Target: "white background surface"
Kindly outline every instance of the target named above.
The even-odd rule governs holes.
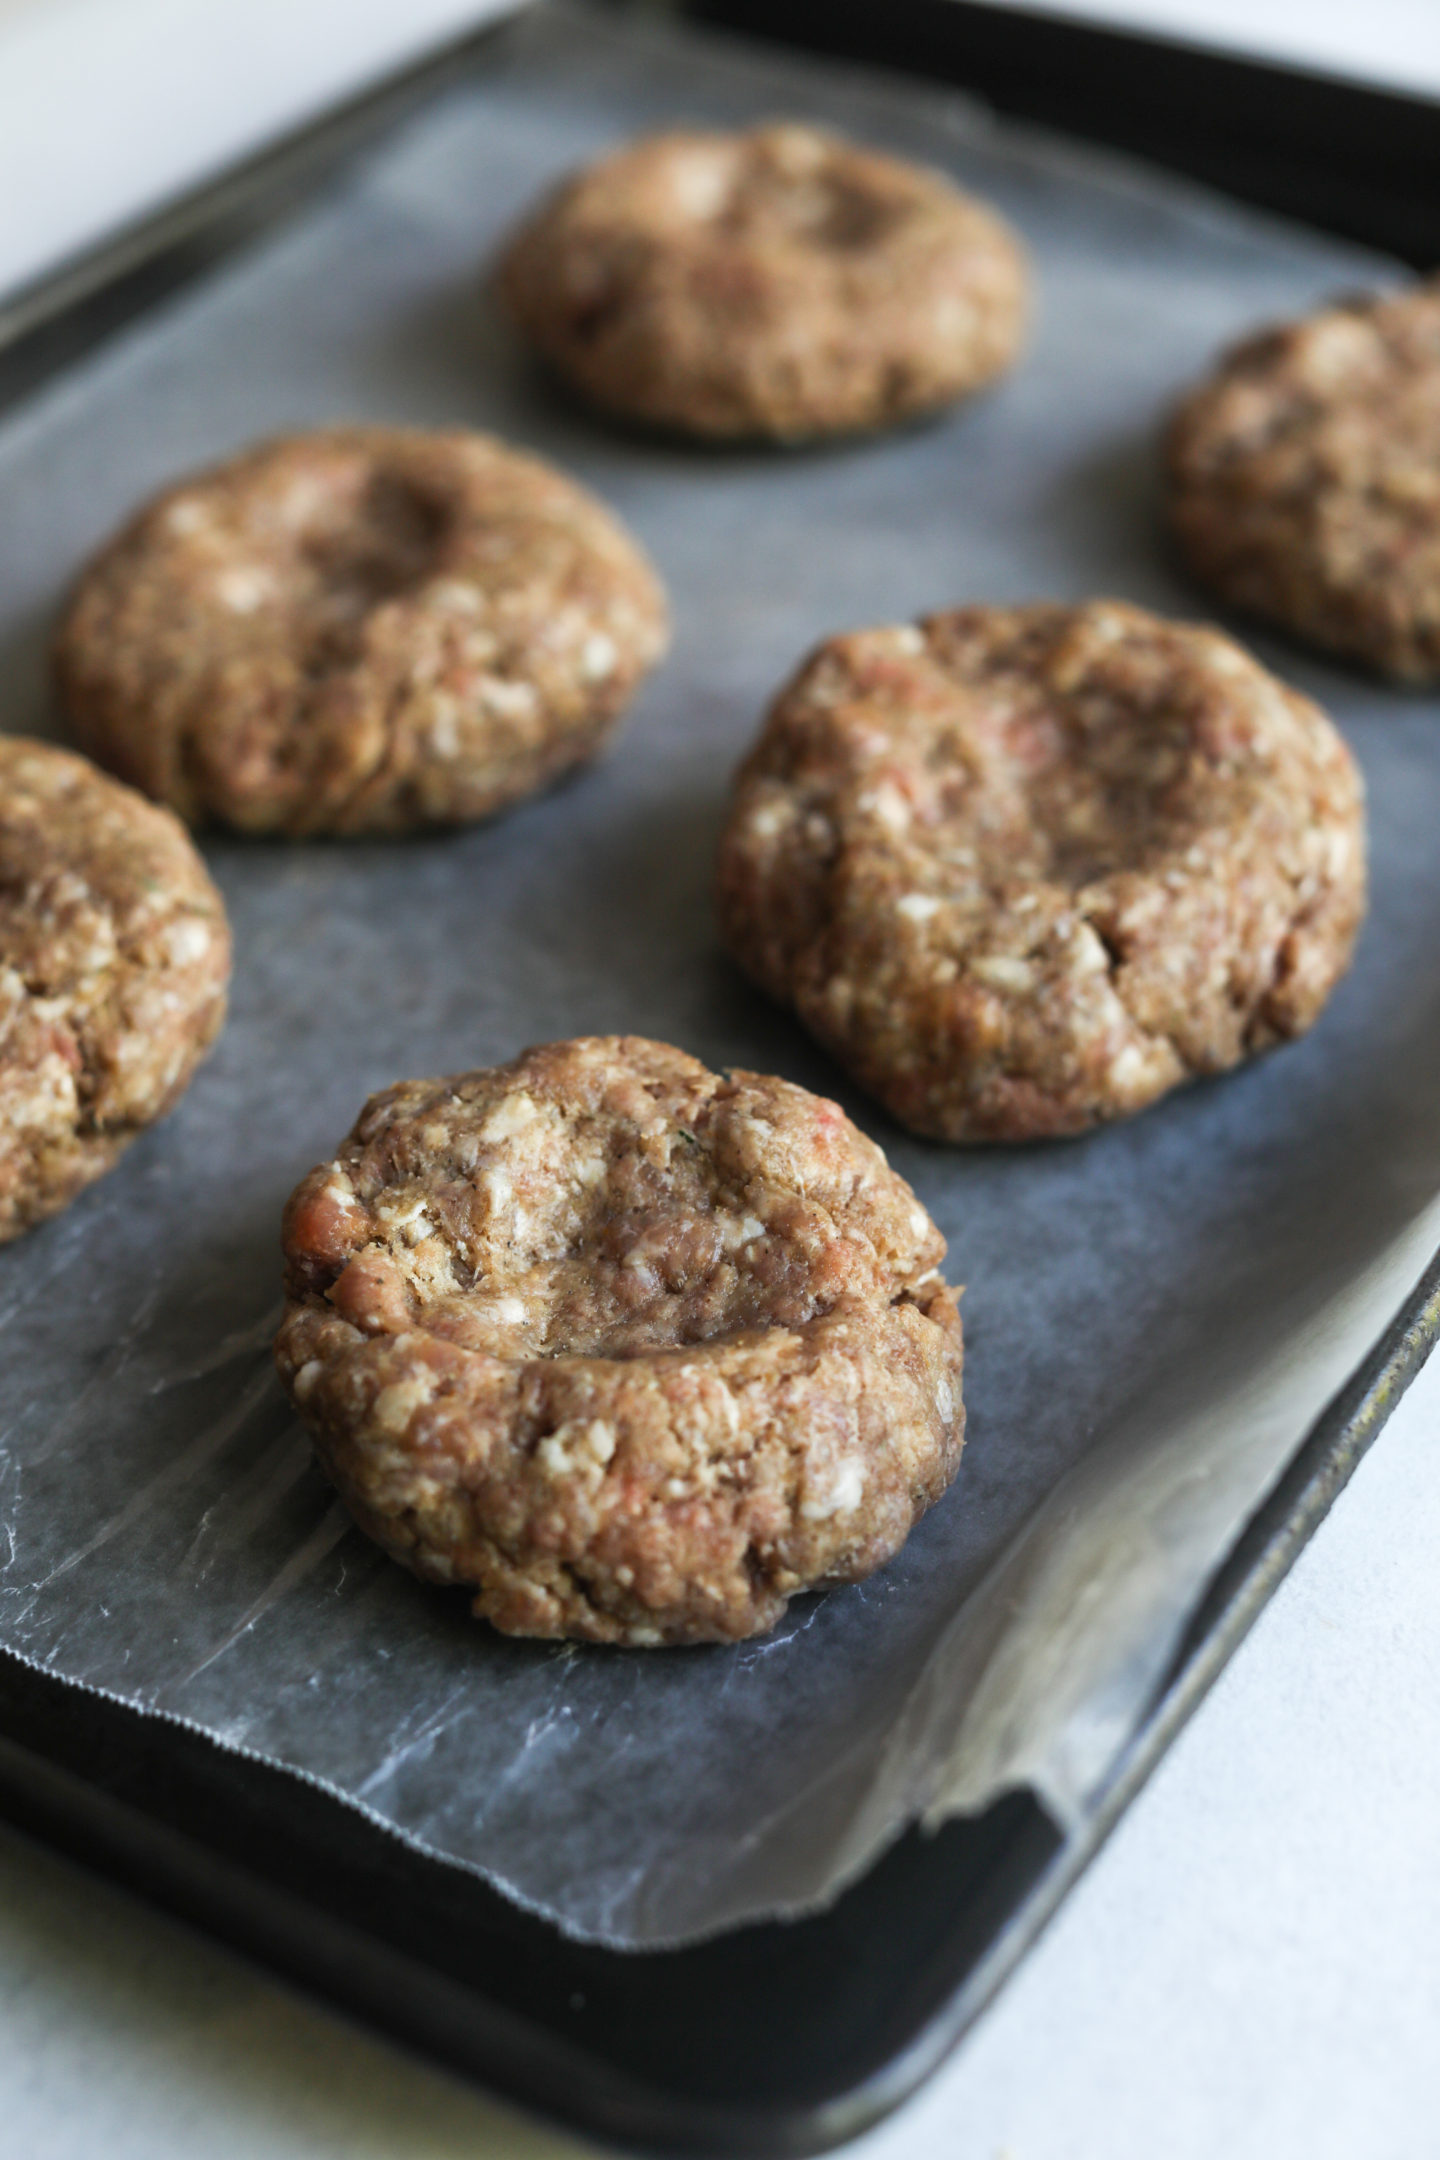
[[[1440,0],[1027,0],[1037,11],[1143,30],[1181,40],[1244,51],[1258,57],[1369,81],[1416,95],[1440,95]]]
[[[1440,2160],[1440,1461],[1440,1363],[1413,1390],[1332,1518],[1094,1869],[963,2051],[907,2111],[852,2150],[860,2160],[1370,2160]],[[579,2151],[295,1998],[268,1979],[12,1835],[0,1831],[0,2150],[36,2160],[339,2160],[556,2160]],[[485,11],[475,0],[86,0],[0,0],[0,289]],[[1440,93],[1440,0],[1311,0],[1303,7],[1247,0],[1050,0],[1054,12],[1096,12]]]
[[[335,101],[356,93],[395,66],[503,11],[516,0],[260,0],[0,0],[0,293],[22,284],[52,264]]]

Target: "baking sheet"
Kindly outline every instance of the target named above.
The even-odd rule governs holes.
[[[820,635],[961,600],[1118,593],[1163,610],[1198,612],[1154,539],[1154,429],[1166,402],[1225,337],[1378,273],[1372,260],[982,117],[960,101],[660,28],[545,8],[506,33],[494,67],[423,117],[292,228],[148,321],[0,425],[0,725],[47,733],[43,641],[74,563],[138,497],[174,473],[275,428],[363,416],[490,426],[567,464],[633,521],[672,588],[677,644],[604,765],[487,829],[396,844],[206,846],[234,919],[239,956],[230,1028],[178,1113],[67,1215],[0,1257],[0,1643],[41,1666],[298,1771],[584,1936],[640,1947],[826,1901],[912,1816],[974,1805],[1022,1779],[1065,1821],[1111,1772],[1213,1567],[1323,1405],[1399,1306],[1440,1236],[1438,721],[1433,702],[1375,689],[1259,636],[1261,657],[1331,707],[1364,761],[1373,805],[1375,900],[1354,972],[1309,1041],[1080,1143],[967,1155],[903,1137],[717,951],[708,882],[728,776],[772,687]],[[505,1642],[468,1619],[464,1599],[418,1586],[358,1536],[324,1485],[269,1370],[280,1203],[377,1085],[504,1058],[535,1039],[614,1028],[649,1033],[836,1094],[912,1181],[946,1233],[966,1298],[969,1443],[957,1486],[870,1583],[801,1601],[763,1642],[659,1656]],[[496,236],[556,170],[636,127],[679,119],[730,123],[781,112],[813,115],[946,167],[1002,204],[1032,245],[1043,301],[1032,353],[1008,385],[940,424],[872,442],[788,455],[700,450],[618,434],[547,392],[510,341],[476,275]]]

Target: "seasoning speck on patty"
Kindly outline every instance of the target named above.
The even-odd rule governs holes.
[[[1029,279],[1021,247],[1001,218],[939,174],[861,147],[808,125],[782,122],[740,133],[674,132],[639,139],[570,177],[513,238],[500,266],[500,290],[535,351],[594,404],[639,421],[704,437],[797,439],[882,426],[945,406],[987,384],[1013,364],[1024,334]]]
[[[133,1138],[174,1106],[222,1025],[230,960],[230,937],[222,903],[187,835],[174,818],[69,752],[22,738],[0,737],[0,1241],[8,1240],[61,1209],[113,1164]]]
[[[780,695],[738,777],[719,856],[719,915],[728,946],[758,984],[786,1003],[902,1124],[945,1141],[1016,1141],[1071,1133],[1142,1108],[1191,1075],[1216,1072],[1310,1027],[1348,963],[1365,904],[1365,836],[1361,776],[1331,721],[1216,630],[1164,622],[1132,606],[1103,600],[1080,606],[974,607],[829,640]]]
[[[56,646],[58,689],[83,747],[112,770],[196,825],[213,819],[247,832],[297,835],[394,832],[482,818],[534,792],[600,749],[667,639],[664,593],[638,546],[596,498],[549,466],[479,433],[355,427],[271,441],[166,490],[101,551],[82,575]]]
[[[337,1153],[295,1190],[285,1220],[287,1306],[277,1343],[277,1363],[327,1470],[363,1528],[424,1578],[473,1588],[475,1612],[508,1633],[638,1645],[736,1640],[770,1629],[797,1590],[864,1577],[889,1559],[956,1471],[962,1442],[961,1335],[956,1295],[937,1274],[945,1243],[912,1192],[836,1106],[776,1077],[712,1072],[679,1050],[638,1038],[592,1038],[540,1046],[502,1067],[396,1086],[372,1098]]]

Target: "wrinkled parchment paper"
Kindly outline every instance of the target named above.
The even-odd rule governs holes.
[[[1322,1406],[1384,1327],[1440,1238],[1440,709],[1367,685],[1260,636],[1261,655],[1334,711],[1366,764],[1374,815],[1375,905],[1352,976],[1309,1041],[1077,1144],[970,1154],[908,1140],[850,1088],[792,1020],[747,988],[716,948],[707,885],[728,776],[771,689],[819,635],[956,601],[1117,593],[1164,610],[1202,612],[1155,539],[1156,419],[1221,339],[1378,273],[1363,257],[983,119],[957,100],[673,32],[545,10],[506,33],[493,62],[290,227],[154,316],[0,424],[0,722],[44,730],[43,639],[74,564],[137,498],[172,474],[271,429],[359,416],[487,425],[569,465],[635,523],[673,589],[677,646],[603,766],[486,829],[395,844],[206,845],[238,933],[231,1025],[179,1112],[63,1218],[0,1255],[0,1643],[45,1667],[302,1773],[582,1935],[647,1945],[825,1901],[915,1814],[970,1806],[1028,1779],[1063,1822],[1114,1766],[1207,1578]],[[641,1654],[508,1643],[469,1619],[464,1599],[421,1587],[358,1536],[320,1478],[269,1369],[282,1198],[382,1083],[504,1059],[531,1040],[624,1028],[838,1094],[935,1212],[966,1290],[970,1439],[958,1483],[888,1570],[865,1585],[798,1601],[773,1637],[736,1648]],[[806,454],[717,453],[623,436],[537,383],[482,292],[477,270],[499,232],[560,168],[641,124],[810,113],[946,167],[999,201],[1031,242],[1043,300],[1032,353],[1008,385],[934,427]]]

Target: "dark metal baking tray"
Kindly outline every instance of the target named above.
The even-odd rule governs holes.
[[[1440,1261],[1390,1331],[1318,1422],[1214,1582],[1127,1756],[1077,1831],[1064,1839],[1025,1792],[929,1834],[911,1830],[825,1913],[793,1923],[755,1925],[682,1949],[627,1955],[574,1942],[484,1885],[428,1860],[296,1779],[217,1749],[202,1736],[0,1658],[0,1803],[15,1822],[116,1875],[416,2048],[587,2131],[625,2143],[712,2153],[810,2152],[857,2133],[905,2097],[954,2045],[1039,1932],[1235,1648],[1335,1498],[1440,1331]],[[308,195],[342,157],[488,57],[499,31],[464,42],[203,189],[0,310],[0,401],[12,401]],[[709,6],[703,12],[972,82],[1017,109],[1133,143],[1121,113],[1107,130],[1101,85],[1119,69],[1131,111],[1193,84],[1198,102],[1247,110],[1277,71],[1060,25],[977,7],[906,0],[883,11],[773,9]],[[1408,168],[1408,248],[1384,185],[1410,139],[1378,125],[1401,101],[1290,77],[1300,119],[1324,107],[1326,147],[1306,176],[1306,121],[1290,143],[1283,194],[1239,145],[1228,165],[1223,135],[1202,127],[1204,163],[1177,135],[1147,146],[1248,196],[1413,255],[1440,223],[1433,154]],[[1284,141],[1283,99],[1270,123],[1277,154]]]

